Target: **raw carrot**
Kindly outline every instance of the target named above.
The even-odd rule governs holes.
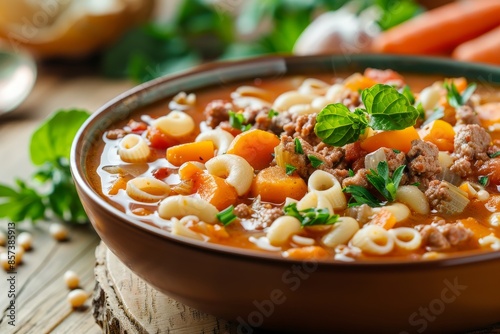
[[[440,151],[447,151],[452,152],[454,149],[454,142],[455,132],[451,124],[442,120],[436,120],[422,127],[419,132],[420,139],[434,143],[438,147]]]
[[[198,142],[194,142],[173,146],[168,148],[166,152],[166,156],[168,161],[175,166],[179,166],[186,162],[193,161],[204,163],[214,156],[214,152],[215,148],[212,141],[202,141]]]
[[[299,200],[307,193],[307,185],[303,179],[298,176],[292,175],[287,175],[285,171],[279,166],[273,166],[261,170],[254,179],[251,190],[252,195],[256,197],[260,195],[263,201],[275,203],[283,203],[287,197],[293,198]]]
[[[449,52],[457,46],[494,28],[500,24],[500,0],[465,0],[451,3],[426,12],[391,29],[379,35],[374,41],[372,47],[374,51],[379,52],[406,54],[432,54]]]
[[[500,65],[500,24],[498,27],[476,38],[460,44],[452,53],[452,57],[458,60],[465,61],[469,61],[487,63],[496,65]]]
[[[222,178],[211,174],[201,172],[194,174],[194,187],[195,191],[200,197],[213,205],[219,210],[223,210],[235,203],[238,196],[235,189]]]
[[[236,136],[229,147],[227,153],[237,155],[247,160],[252,167],[257,170],[261,170],[269,166],[273,159],[273,155],[275,146],[279,145],[280,141],[278,137],[274,134],[269,132],[257,129],[246,131]]]
[[[411,149],[411,141],[416,139],[420,139],[419,135],[417,131],[414,127],[408,127],[408,128],[401,130],[385,131],[377,133],[362,140],[360,143],[361,148],[366,151],[371,152],[375,151],[380,148],[383,147],[400,150],[406,153]]]

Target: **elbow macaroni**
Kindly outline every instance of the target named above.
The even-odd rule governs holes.
[[[170,186],[164,182],[152,177],[136,177],[127,182],[126,188],[126,192],[128,196],[140,202],[144,202],[151,203],[159,201],[167,197],[170,193]]]
[[[248,162],[243,158],[239,156],[231,154],[225,154],[223,155],[217,156],[207,161],[205,165],[210,174],[224,178],[228,184],[234,187],[238,195],[241,196],[248,192],[251,186],[253,179],[253,174],[254,170]]]
[[[331,174],[327,172],[320,170],[316,170],[310,175],[308,182],[308,188],[310,191],[314,191],[323,196],[331,203],[331,206],[334,210],[339,209],[345,209],[347,205],[347,202],[341,186],[337,179]]]
[[[231,143],[234,139],[234,136],[230,133],[224,130],[220,129],[214,129],[216,130],[211,130],[203,132],[198,135],[195,140],[196,142],[203,141],[212,141],[214,145],[217,150],[217,155],[221,155],[226,153]]]
[[[152,125],[158,129],[162,132],[173,137],[182,137],[188,135],[194,131],[195,127],[195,123],[192,117],[185,113],[181,111],[173,110],[168,115],[160,117],[152,122]]]
[[[158,212],[159,216],[164,219],[168,219],[182,217],[190,215],[194,215],[204,222],[212,224],[217,222],[217,218],[216,217],[219,212],[215,206],[200,198],[180,195],[176,195],[165,198],[159,204]]]
[[[145,139],[137,134],[128,134],[122,138],[119,144],[118,151],[121,161],[132,163],[147,162],[150,155],[150,149]]]

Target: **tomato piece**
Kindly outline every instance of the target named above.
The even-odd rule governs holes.
[[[161,149],[166,149],[170,147],[174,146],[178,144],[177,140],[167,135],[156,128],[151,126],[148,130],[147,137],[149,141],[152,148]]]

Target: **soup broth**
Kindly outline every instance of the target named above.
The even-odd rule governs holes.
[[[377,258],[433,259],[469,251],[489,251],[500,249],[500,193],[500,139],[499,135],[500,107],[497,87],[479,85],[476,89],[463,78],[448,79],[435,76],[402,75],[388,70],[367,69],[364,73],[330,75],[292,76],[276,79],[263,78],[192,92],[181,92],[171,99],[138,111],[130,118],[104,132],[99,149],[87,161],[93,184],[102,197],[129,215],[177,235],[202,241],[272,253],[288,258],[355,261]]]

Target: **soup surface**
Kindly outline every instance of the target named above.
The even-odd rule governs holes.
[[[116,125],[104,133],[101,147],[87,162],[88,169],[96,172],[92,181],[103,197],[130,215],[180,236],[226,245],[275,253],[287,258],[350,261],[376,258],[433,259],[461,252],[500,250],[500,128],[500,105],[496,87],[469,83],[463,78],[447,78],[404,75],[388,70],[367,69],[364,73],[337,75],[293,76],[276,79],[262,79],[192,92],[181,92],[170,100],[137,112],[131,119]]]

